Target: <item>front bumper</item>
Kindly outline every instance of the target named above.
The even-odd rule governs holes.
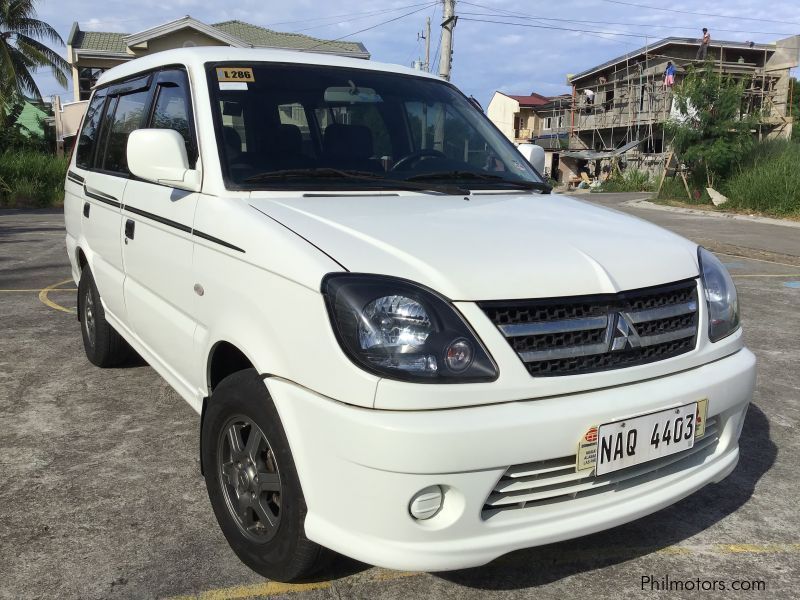
[[[732,471],[738,461],[738,438],[755,383],[755,356],[745,348],[734,354],[698,368],[639,383],[566,396],[449,410],[423,411],[383,411],[358,408],[330,400],[284,380],[270,378],[266,382],[286,430],[307,503],[306,534],[313,541],[358,560],[388,568],[433,571],[479,566],[513,550],[578,537],[628,522],[668,506],[709,483],[720,481]],[[591,494],[530,507],[503,511],[488,518],[481,513],[488,495],[509,466],[575,455],[578,441],[590,426],[684,404],[707,397],[709,418],[717,417],[720,438],[711,451],[694,460],[678,461],[656,472]],[[441,485],[445,491],[443,510],[427,521],[416,521],[407,510],[413,494],[430,485]]]

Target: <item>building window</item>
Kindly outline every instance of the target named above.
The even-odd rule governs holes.
[[[81,67],[79,70],[78,87],[79,85],[79,100],[88,100],[91,94],[91,90],[96,84],[98,79],[106,69],[93,67]]]
[[[559,129],[564,127],[564,117],[563,115],[559,115],[557,119],[557,126]]]
[[[604,107],[606,111],[612,110],[614,103],[614,97],[615,93],[614,90],[607,90],[605,94],[605,98]]]
[[[553,117],[546,117],[544,120],[544,124],[543,129],[546,130],[550,130],[552,129],[553,121]]]

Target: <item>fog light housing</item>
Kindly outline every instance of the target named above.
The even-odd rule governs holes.
[[[443,490],[439,485],[433,485],[425,488],[416,493],[409,503],[409,513],[417,520],[425,520],[431,518],[439,512],[443,503]]]
[[[450,369],[455,372],[460,372],[465,370],[471,365],[473,358],[473,351],[472,346],[466,339],[456,339],[445,349],[445,362]]]

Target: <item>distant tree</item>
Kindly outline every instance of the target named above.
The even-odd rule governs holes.
[[[54,77],[63,87],[67,87],[67,74],[70,66],[65,59],[41,41],[64,45],[64,41],[52,26],[36,18],[35,0],[0,0],[0,95],[0,101],[12,94],[29,96],[37,100],[41,100],[41,92],[33,77],[33,72],[39,68],[49,68]]]
[[[668,122],[664,127],[673,140],[672,144],[681,159],[696,175],[705,177],[708,188],[713,186],[716,179],[725,177],[741,160],[754,145],[755,141],[752,131],[758,125],[760,114],[746,114],[743,107],[743,97],[747,82],[717,72],[713,63],[708,61],[697,69],[689,65],[685,79],[674,88],[674,97],[679,117]]]

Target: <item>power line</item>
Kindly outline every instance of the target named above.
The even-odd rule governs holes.
[[[497,17],[498,16],[502,17],[507,16],[524,20],[533,20],[550,21],[555,22],[597,24],[597,20],[584,20],[561,18],[544,17],[522,13],[517,13],[505,15],[499,15],[492,13],[468,12],[461,11],[460,15]],[[696,31],[697,27],[646,24],[603,21],[603,25],[611,25],[633,27],[640,29],[679,29]],[[772,35],[783,35],[790,36],[795,34],[788,32],[777,32],[755,31],[737,30],[718,28],[714,27],[714,30],[729,33]],[[485,7],[468,2],[462,2],[462,4],[468,4],[472,6]]]
[[[388,12],[393,12],[410,8],[414,8],[423,5],[428,6],[430,2],[413,4],[379,10],[362,11],[342,14],[293,20],[275,22],[267,24],[266,27],[271,27],[275,25],[281,25],[299,23],[307,23],[315,21],[334,19],[339,19],[353,17],[357,17],[363,15],[384,14]]]
[[[476,19],[461,16],[460,20],[465,21],[485,23],[509,25],[519,27],[575,32],[585,35],[594,35],[592,34],[639,38],[647,40],[652,35],[621,32],[588,30],[553,26],[549,25],[537,25],[524,23],[494,20]],[[780,46],[779,48],[787,50],[797,50],[799,47],[789,46]]]
[[[588,34],[613,35],[617,36],[641,38],[644,39],[652,37],[644,34],[637,34],[621,32],[587,30],[571,28],[560,27],[548,25],[537,25],[514,22],[479,19],[475,19],[461,16],[460,20],[465,21],[485,23],[500,24],[529,28],[565,31]]]
[[[326,40],[305,50],[312,50],[322,46],[336,42],[360,33],[374,29],[381,26],[401,19],[431,7],[432,3],[428,3],[421,8],[405,13],[401,15],[381,22],[373,25],[331,40]]]
[[[479,19],[475,19],[461,16],[460,20],[465,21],[496,24],[501,24],[528,28],[567,31],[590,35],[594,34],[640,38],[646,40],[653,36],[645,34],[638,34],[622,32],[604,31],[589,30],[561,27],[546,25],[538,25],[515,22]],[[796,50],[800,47],[788,46],[776,46],[776,48],[791,50]]]
[[[325,17],[321,17],[317,19],[309,19],[303,22],[318,20],[326,20],[347,18],[347,20],[354,21],[371,17],[369,16],[383,15],[414,7],[423,6],[426,8],[432,4],[430,0],[428,2],[409,5],[392,8],[360,13],[351,13],[351,15],[342,15]],[[329,27],[335,25],[339,25],[342,21],[333,21],[335,22],[314,25],[298,29],[292,30],[292,33],[298,33],[314,29]]]
[[[674,13],[717,18],[723,18],[750,21],[766,22],[788,24],[800,25],[800,22],[794,22],[783,20],[767,19],[751,17],[744,17],[720,14],[697,12],[638,4],[621,0],[601,0],[604,2],[644,9],[662,11]]]

